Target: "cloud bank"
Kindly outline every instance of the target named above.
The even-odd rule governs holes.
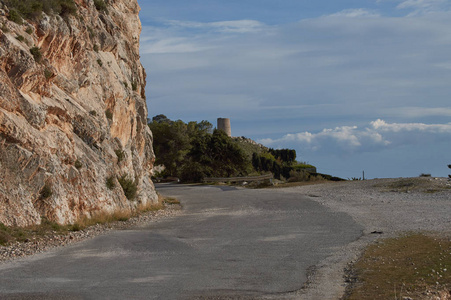
[[[410,145],[414,146],[426,143],[439,143],[443,141],[449,141],[451,138],[451,123],[445,124],[402,123],[388,123],[378,118],[377,120],[370,122],[369,126],[360,128],[357,126],[343,126],[332,129],[324,129],[318,133],[304,132],[291,134],[287,134],[280,138],[276,139],[262,139],[258,142],[270,147],[281,148],[289,146],[302,149],[302,151],[327,153],[341,155],[353,154],[359,152],[370,152],[384,149]]]

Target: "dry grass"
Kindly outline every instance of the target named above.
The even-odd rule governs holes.
[[[397,238],[387,239],[372,245],[367,249],[361,258],[353,267],[353,274],[355,282],[351,287],[344,299],[357,299],[361,300],[368,299],[376,300],[381,299],[435,299],[440,300],[451,299],[451,239],[434,237],[422,234],[411,234]]]
[[[331,183],[331,181],[323,180],[319,180],[317,181],[313,181],[295,182],[285,182],[279,183],[271,187],[272,188],[282,188],[293,187],[304,186],[322,184],[327,183]]]
[[[169,197],[167,197],[163,199],[163,203],[171,205],[180,205],[180,201],[175,198]]]
[[[132,216],[132,212],[128,210],[119,210],[112,213],[104,212],[106,211],[99,212],[95,214],[90,218],[85,216],[76,221],[76,222],[68,227],[70,231],[77,231],[85,229],[85,228],[99,224],[106,224],[118,221],[125,221],[129,220]]]
[[[43,217],[40,225],[29,226],[24,228],[15,226],[6,226],[2,223],[0,223],[0,245],[6,246],[7,245],[14,242],[25,242],[34,237],[38,237],[47,235],[50,233],[58,235],[61,234],[66,234],[70,229],[72,225],[61,225],[55,222],[49,221],[47,218]]]
[[[322,176],[318,174],[316,175],[312,175],[308,172],[304,170],[295,171],[293,170],[291,171],[290,172],[290,176],[287,181],[288,183],[293,182],[311,182],[326,181],[326,179]]]
[[[451,189],[450,185],[446,185],[447,181],[440,180],[436,180],[432,178],[422,177],[416,178],[401,178],[387,184],[379,184],[374,186],[377,187],[382,188],[383,191],[388,192],[408,193],[409,192],[434,193],[435,193]]]
[[[106,224],[118,221],[120,222],[124,222],[143,213],[164,209],[164,203],[167,203],[165,198],[158,193],[158,202],[155,204],[151,203],[143,204],[139,204],[135,210],[131,210],[127,209],[117,210],[112,213],[110,213],[103,211],[93,215],[91,218],[85,217],[80,219],[72,225],[71,229],[72,231],[81,230],[90,226],[98,224]]]
[[[166,205],[180,204],[179,200],[172,198],[166,198],[159,195],[158,203],[154,204],[151,203],[139,205],[135,210],[124,209],[115,211],[112,213],[101,211],[91,216],[90,218],[86,217],[81,218],[72,224],[65,225],[61,225],[55,222],[50,221],[46,218],[42,218],[41,224],[24,228],[12,226],[6,226],[0,222],[0,245],[7,245],[16,242],[25,242],[33,238],[52,234],[53,235],[63,235],[68,234],[73,231],[79,231],[98,224],[108,224],[116,222],[124,222],[143,213],[164,209]]]

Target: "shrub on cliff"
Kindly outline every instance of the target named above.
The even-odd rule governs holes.
[[[97,10],[101,11],[105,11],[107,10],[107,6],[105,2],[103,1],[105,0],[94,0],[94,4]]]
[[[107,176],[105,183],[108,189],[113,190],[115,187],[115,180],[114,176],[109,176],[108,178]]]
[[[124,160],[125,156],[125,152],[121,150],[115,150],[115,153],[117,157],[117,162],[119,163]]]
[[[45,200],[46,199],[51,197],[53,193],[50,185],[46,184],[45,184],[43,188],[41,189],[40,194],[40,198]]]
[[[10,9],[8,18],[9,20],[14,22],[20,25],[24,24],[23,23],[23,19],[20,14],[16,9],[12,8],[13,9]]]
[[[23,42],[25,41],[25,38],[21,35],[17,35],[16,38],[18,41]]]
[[[74,15],[77,11],[77,7],[74,0],[2,0],[8,7],[10,11],[9,14],[9,19],[17,23],[21,24],[22,18],[30,20],[37,20],[41,18],[43,12],[49,15],[56,14],[61,16],[70,15]]]
[[[105,111],[105,115],[107,119],[112,120],[113,116],[113,114],[110,109],[108,109]]]
[[[78,159],[77,159],[74,164],[75,168],[78,170],[82,168],[83,166],[82,162]]]
[[[33,56],[36,62],[40,63],[42,60],[42,54],[40,48],[36,47],[32,47],[31,49],[30,47],[30,52]]]
[[[117,179],[122,188],[126,197],[128,200],[132,200],[136,197],[137,189],[137,184],[135,180],[128,178],[130,177],[126,174],[125,174]]]

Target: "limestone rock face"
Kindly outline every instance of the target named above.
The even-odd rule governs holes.
[[[136,0],[109,0],[106,11],[97,11],[93,0],[75,0],[78,14],[61,17],[57,15],[45,15],[38,21],[25,21],[23,26],[8,20],[9,8],[0,4],[0,222],[9,225],[25,226],[40,223],[42,217],[62,223],[71,223],[82,217],[89,217],[98,212],[112,212],[119,209],[132,210],[138,206],[156,202],[157,198],[150,176],[154,161],[152,145],[152,135],[147,125],[147,109],[145,99],[145,72],[139,60],[139,41],[141,25],[138,15],[140,9]],[[138,190],[135,198],[127,199],[117,179],[124,175],[136,183]],[[115,186],[105,184],[108,177]]]

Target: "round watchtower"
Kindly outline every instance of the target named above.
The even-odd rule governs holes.
[[[228,118],[218,118],[217,121],[217,126],[218,130],[222,130],[223,131],[230,137],[231,137],[231,130],[230,119]]]

